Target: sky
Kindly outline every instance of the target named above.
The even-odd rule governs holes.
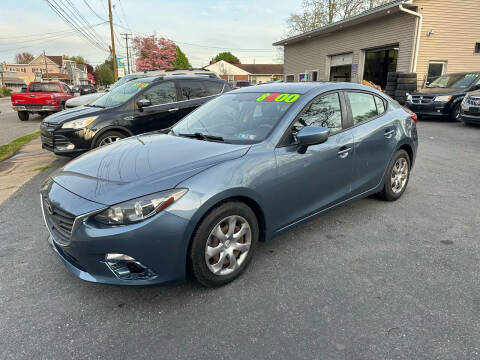
[[[284,37],[287,19],[290,13],[299,11],[302,0],[282,0],[270,1],[246,0],[112,0],[116,39],[117,54],[125,56],[126,52],[125,43],[120,34],[127,32],[137,35],[164,37],[175,41],[187,56],[194,67],[208,66],[208,61],[221,51],[230,51],[240,59],[242,63],[267,63],[278,62],[280,52],[270,44]],[[46,0],[0,0],[0,61],[12,62],[16,53],[25,51],[37,56],[45,50],[47,55],[81,55],[91,64],[95,66],[101,63],[109,56],[110,30],[107,22],[108,16],[107,0],[47,0],[53,4],[63,8],[72,3],[84,19],[79,21],[86,28],[86,24],[92,25],[91,35],[96,45],[86,40],[69,25],[51,8]],[[73,8],[68,6],[67,12]]]

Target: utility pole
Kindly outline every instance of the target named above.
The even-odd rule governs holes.
[[[5,86],[4,83],[4,68],[2,63],[0,63],[0,72],[1,78],[0,87],[4,87]]]
[[[44,60],[45,66],[46,76],[47,80],[49,78],[48,71],[47,61],[46,59],[45,50],[43,50]]]
[[[113,64],[114,74],[114,80],[115,82],[119,79],[118,78],[117,59],[116,56],[114,38],[114,33],[113,26],[112,13],[111,0],[108,0],[109,15],[109,19],[111,36],[111,48]]]
[[[124,33],[125,34],[120,34],[121,36],[125,36],[126,45],[127,59],[127,69],[129,75],[130,73],[130,63],[129,50],[128,39],[129,41],[129,36],[132,36],[132,34]]]

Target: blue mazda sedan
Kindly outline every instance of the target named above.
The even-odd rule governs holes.
[[[209,287],[221,286],[237,278],[252,260],[258,241],[267,241],[277,234],[340,205],[377,193],[390,202],[396,200],[405,192],[417,150],[416,116],[373,88],[351,83],[278,83],[239,89],[217,97],[190,114],[168,131],[134,136],[86,154],[69,163],[46,181],[41,190],[41,201],[45,222],[50,234],[48,241],[69,270],[82,279],[100,283],[135,285],[155,284],[183,280],[189,272],[202,284]]]

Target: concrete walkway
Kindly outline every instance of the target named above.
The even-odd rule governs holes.
[[[1,162],[0,163],[0,205],[13,194],[23,185],[44,169],[48,169],[57,158],[54,154],[41,148],[41,142],[39,138],[22,147],[19,152],[12,157]],[[69,161],[67,160],[59,159],[59,161]]]

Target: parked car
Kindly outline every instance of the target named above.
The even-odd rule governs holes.
[[[235,89],[239,89],[239,88],[251,86],[251,84],[247,81],[232,81],[231,84],[232,88]]]
[[[50,232],[49,242],[67,267],[83,280],[113,284],[140,285],[177,281],[185,278],[188,268],[201,284],[212,287],[228,283],[241,274],[252,260],[258,241],[269,240],[275,235],[315,216],[354,200],[379,193],[388,201],[398,200],[406,189],[417,150],[416,116],[379,91],[362,85],[349,83],[284,83],[244,88],[221,95],[188,115],[167,133],[151,133],[126,139],[84,155],[66,165],[42,186],[41,196],[46,225]]]
[[[44,119],[40,125],[42,144],[44,148],[60,155],[73,155],[82,153],[94,148],[110,144],[120,139],[137,134],[167,128],[173,125],[197,107],[223,92],[227,90],[226,81],[216,78],[193,76],[158,76],[133,80],[117,87],[96,100],[89,105],[68,109],[61,113],[52,115]]]
[[[76,94],[83,95],[95,93],[98,91],[95,88],[92,84],[87,84],[89,85],[77,85],[73,87],[73,92]]]
[[[11,96],[11,100],[14,111],[17,111],[19,119],[23,121],[27,121],[30,114],[38,113],[42,116],[46,116],[50,113],[58,112],[65,108],[65,102],[74,96],[72,91],[67,84],[57,81],[52,81],[48,82],[32,82],[29,84],[26,92],[14,93]]]
[[[97,92],[95,93],[89,94],[81,96],[76,96],[67,100],[65,104],[65,108],[68,109],[75,108],[75,107],[87,105],[92,103],[99,98],[105,94],[105,92]]]
[[[480,90],[476,90],[467,94],[464,99],[461,106],[461,120],[466,124],[472,124],[470,123],[480,124]]]
[[[419,116],[423,116],[448,117],[451,121],[456,121],[460,120],[461,103],[466,93],[480,88],[480,72],[471,72],[469,73],[458,73],[442,75],[430,83],[420,91],[411,94],[407,94],[406,106],[413,111]]]

